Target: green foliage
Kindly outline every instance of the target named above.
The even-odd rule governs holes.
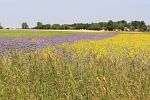
[[[45,24],[47,25],[42,25],[42,29],[51,29],[51,25],[49,24]]]
[[[114,30],[123,31],[143,31],[141,32],[147,31],[147,27],[148,28],[144,21],[131,21],[129,24],[127,21],[123,20],[114,22],[111,20],[107,22],[92,23],[88,24],[90,23],[82,23],[66,24],[55,24],[51,25],[49,24],[45,24],[45,25],[40,22],[37,23],[38,25],[32,29],[47,29],[62,30],[68,30],[66,29],[70,30],[68,29],[73,30],[71,29],[80,30],[101,30],[116,31]]]
[[[140,22],[140,26],[139,30],[144,32],[145,31],[147,30],[147,27],[144,21],[142,21]]]
[[[114,24],[112,20],[110,20],[107,24],[107,30],[112,31],[114,30]]]
[[[107,22],[99,22],[100,28],[102,30],[107,30]]]
[[[90,26],[87,22],[86,24],[82,23],[75,23],[71,25],[72,29],[78,29],[76,30],[81,29],[89,29]]]
[[[61,29],[61,25],[57,24],[53,24],[52,27],[52,29],[56,30]]]
[[[37,29],[43,29],[43,23],[41,22],[37,22]]]
[[[150,31],[150,25],[147,26],[147,31]]]
[[[118,29],[122,31],[125,31],[125,27],[128,27],[128,25],[126,21],[124,20],[116,22],[117,24],[117,28],[115,29]]]
[[[139,29],[140,27],[140,21],[132,21],[131,24],[131,26],[135,27],[133,28],[135,29]]]
[[[133,21],[130,23],[130,27],[132,30],[136,30],[134,29],[141,31],[146,31],[147,29],[147,27],[144,21]]]
[[[23,22],[22,25],[22,29],[29,29],[29,27],[27,23],[25,22]]]
[[[61,29],[64,30],[70,29],[69,25],[67,24],[63,24],[65,25],[61,25]]]
[[[92,23],[89,28],[91,30],[101,30],[101,27],[99,23]]]

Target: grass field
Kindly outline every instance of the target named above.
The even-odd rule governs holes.
[[[109,33],[111,32],[107,32],[93,31],[79,30],[0,30],[0,37],[3,38],[1,37],[6,38],[17,38],[32,37],[41,37],[56,36],[66,36],[76,34],[83,34],[81,33],[85,34],[83,33],[90,34],[100,34]]]
[[[11,53],[12,55],[5,54],[1,56],[0,63],[0,99],[3,100],[149,100],[150,98],[150,39],[150,35],[147,33],[134,34],[130,33],[126,34],[119,34],[114,37],[101,40],[83,40],[68,44],[67,43],[59,45],[48,47],[43,48],[39,50],[32,51],[18,52],[12,50]],[[5,32],[0,31],[0,37],[13,37],[52,36],[70,35],[70,31],[60,31],[57,33],[58,31],[44,31],[21,31],[5,31],[7,34],[1,34]],[[23,35],[18,35],[19,32]],[[71,34],[77,34],[73,32],[72,32]],[[14,32],[15,35],[11,35]]]

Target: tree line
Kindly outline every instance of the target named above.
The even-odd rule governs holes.
[[[134,21],[128,22],[124,20],[114,22],[111,20],[107,22],[90,23],[82,23],[66,24],[44,24],[41,22],[37,22],[37,26],[32,28],[35,29],[46,29],[61,30],[100,30],[115,31],[144,31],[142,32],[146,31],[150,31],[150,25],[145,25],[147,24],[143,21]]]
[[[115,22],[111,20],[107,22],[90,23],[82,23],[66,24],[44,24],[41,22],[37,22],[37,25],[35,27],[29,28],[29,24],[28,26],[27,22],[23,22],[22,25],[22,29],[45,29],[50,30],[48,29],[59,30],[99,30],[114,31],[142,31],[142,32],[146,31],[150,31],[150,25],[145,25],[147,24],[143,21],[134,21],[128,22],[124,20],[119,21],[115,21]],[[2,25],[0,23],[0,29],[3,29]]]

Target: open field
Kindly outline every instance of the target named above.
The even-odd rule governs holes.
[[[149,33],[133,34],[122,34],[114,35],[110,38],[103,38],[97,37],[102,35],[102,31],[99,35],[91,34],[93,32],[88,32],[90,34],[84,35],[75,31],[74,32],[68,31],[49,31],[28,30],[26,31],[20,30],[14,31],[16,30],[10,31],[2,30],[0,33],[0,37],[15,38],[32,37],[39,36],[37,37],[45,36],[66,36],[70,37],[70,35],[77,36],[74,34],[77,34],[79,40],[69,43],[67,41],[57,45],[44,46],[43,48],[30,50],[23,49],[28,45],[23,45],[21,50],[18,50],[22,52],[18,52],[17,45],[13,45],[9,52],[4,53],[0,57],[0,99],[3,100],[68,100],[129,100],[149,100],[150,98],[150,37]],[[31,40],[31,47],[34,47],[38,43],[35,39]],[[5,38],[4,41],[0,40],[0,45],[4,45]],[[112,34],[104,34],[107,36]],[[23,44],[20,41],[19,44]],[[2,34],[5,32],[7,34]]]
[[[42,37],[57,36],[67,36],[69,35],[80,34],[78,33],[83,34],[81,33],[86,34],[84,33],[89,34],[94,34],[92,33],[97,34],[112,33],[110,32],[97,31],[93,31],[79,30],[0,30],[0,37],[3,38],[1,37],[8,38],[19,38],[34,37]]]

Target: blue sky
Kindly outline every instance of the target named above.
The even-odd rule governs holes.
[[[66,23],[82,22],[85,23],[104,21],[113,20],[115,21],[124,19],[125,20],[129,21],[134,20],[145,20],[146,24],[150,24],[150,15],[149,11],[150,7],[150,0],[0,0],[0,21],[3,26],[8,27],[20,27],[22,22],[26,21],[29,25],[30,27],[35,26],[37,21],[40,21],[44,23],[48,23],[52,24],[57,23],[61,24]]]

